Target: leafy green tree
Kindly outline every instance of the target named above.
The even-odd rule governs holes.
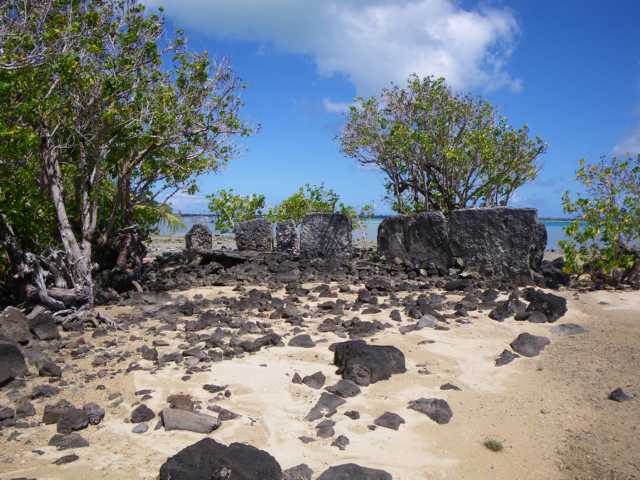
[[[236,224],[240,222],[254,219],[260,217],[262,211],[265,207],[265,196],[261,194],[253,194],[246,196],[234,193],[233,189],[226,190],[222,189],[214,194],[206,196],[209,200],[209,210],[216,215],[215,227],[218,232],[225,233],[233,231]]]
[[[567,270],[576,273],[589,272],[594,280],[614,284],[624,281],[640,280],[640,188],[640,155],[635,158],[620,159],[616,158],[603,158],[597,163],[588,165],[582,159],[576,174],[577,179],[585,188],[585,196],[578,195],[575,201],[571,199],[569,192],[564,192],[563,203],[565,212],[577,217],[565,230],[568,239],[559,242],[564,253]]]
[[[337,211],[346,211],[347,207],[339,203],[339,196],[334,190],[326,188],[322,185],[316,185],[306,184],[301,187],[293,194],[274,207],[270,209],[267,215],[274,222],[289,220],[293,220],[296,224],[300,224],[305,216],[311,213],[333,213]]]
[[[54,309],[63,309],[70,296],[92,302],[95,243],[104,250],[136,221],[148,226],[170,214],[166,201],[179,190],[194,192],[198,175],[219,170],[235,154],[232,138],[250,134],[252,130],[239,119],[241,85],[226,62],[212,63],[206,52],[195,54],[187,51],[182,33],[178,31],[172,41],[168,41],[163,18],[146,12],[136,1],[112,0],[89,1],[47,0],[36,2],[9,0],[0,3],[0,149],[0,234],[16,247],[3,249],[11,269],[23,282],[26,295]],[[64,259],[54,269],[40,253],[60,246]],[[125,250],[110,258],[126,259],[129,241],[117,242]],[[14,194],[21,181],[26,194]],[[22,255],[26,251],[33,251],[37,256]]]
[[[539,137],[530,138],[527,125],[516,129],[507,124],[506,119],[497,115],[490,103],[481,99],[454,93],[445,83],[444,79],[422,78],[414,75],[409,78],[405,88],[394,86],[383,89],[379,97],[357,98],[347,115],[347,122],[339,138],[342,152],[365,166],[372,166],[381,170],[387,177],[386,188],[394,211],[405,213],[437,209],[446,213],[455,208],[506,205],[516,189],[535,178],[539,169],[536,160],[547,148]]]

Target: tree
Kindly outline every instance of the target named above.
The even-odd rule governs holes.
[[[347,115],[347,122],[339,138],[342,153],[365,166],[375,166],[387,176],[386,189],[394,210],[403,213],[431,210],[447,212],[457,208],[506,205],[516,189],[535,178],[539,169],[536,160],[547,148],[539,137],[531,139],[526,125],[517,130],[509,126],[505,118],[498,116],[491,104],[481,99],[453,93],[443,79],[423,78],[414,75],[409,78],[406,88],[395,86],[383,89],[379,97],[357,98]]]
[[[265,206],[265,196],[261,194],[252,194],[249,196],[245,196],[234,193],[233,189],[224,190],[224,189],[206,197],[209,199],[209,210],[216,215],[215,227],[218,232],[225,233],[233,231],[236,224],[240,222],[254,219],[260,217],[262,210]]]
[[[178,190],[195,191],[197,175],[218,170],[235,154],[231,138],[252,133],[238,118],[241,103],[238,93],[241,86],[226,62],[213,64],[206,53],[188,53],[181,32],[167,45],[163,18],[145,14],[144,7],[133,1],[111,0],[24,2],[20,0],[8,0],[0,5],[0,38],[4,41],[0,54],[0,137],[7,140],[0,149],[0,169],[38,180],[23,198],[11,194],[11,179],[0,179],[0,198],[11,198],[11,203],[1,205],[4,236],[14,236],[13,244],[20,252],[27,248],[31,225],[17,221],[31,208],[22,201],[37,198],[48,204],[39,215],[53,223],[52,234],[33,249],[39,256],[17,255],[5,247],[13,272],[18,274],[30,296],[54,309],[64,309],[67,298],[83,299],[90,303],[93,297],[94,243],[100,244],[102,252],[137,220],[151,222],[167,215],[166,200]],[[64,252],[55,270],[40,253],[59,244]],[[118,241],[124,251],[115,256],[119,264],[126,257],[131,241]],[[24,231],[11,228],[14,223],[26,226]],[[62,292],[46,287],[53,282]],[[35,276],[44,279],[34,285]]]
[[[565,212],[578,217],[565,229],[568,239],[559,242],[564,253],[567,270],[576,273],[589,272],[595,281],[615,284],[626,281],[640,281],[640,251],[638,247],[640,240],[640,155],[635,158],[620,159],[603,157],[598,163],[588,165],[582,159],[576,174],[577,180],[584,186],[585,196],[579,195],[575,201],[571,199],[569,192],[564,192],[563,203]]]

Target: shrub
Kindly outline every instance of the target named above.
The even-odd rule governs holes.
[[[217,231],[224,233],[232,231],[236,224],[243,221],[255,219],[261,215],[262,211],[265,207],[265,196],[261,194],[253,194],[246,196],[235,194],[232,189],[226,190],[222,189],[214,194],[206,196],[209,200],[209,210],[216,215],[215,227]]]
[[[584,186],[585,195],[579,195],[574,202],[567,191],[564,195],[563,202],[565,212],[578,217],[565,229],[568,239],[559,242],[565,257],[567,270],[574,273],[589,273],[594,281],[612,284],[629,281],[637,281],[640,276],[640,253],[638,249],[640,238],[640,156],[621,160],[615,157],[602,159],[597,163],[588,165],[582,159],[575,178]]]
[[[498,440],[492,439],[488,439],[483,442],[484,446],[488,449],[494,452],[499,452],[503,450],[504,448],[503,443]]]

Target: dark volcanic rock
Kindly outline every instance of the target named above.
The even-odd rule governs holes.
[[[406,423],[402,417],[395,413],[390,412],[386,412],[374,420],[374,424],[378,426],[395,430],[399,429],[400,425]]]
[[[572,323],[566,323],[562,324],[558,324],[551,327],[551,332],[558,335],[563,336],[567,336],[583,334],[587,332],[587,329],[580,325]]]
[[[305,418],[306,421],[314,421],[324,417],[329,417],[335,414],[339,406],[343,405],[346,401],[338,396],[323,392],[316,404],[308,413]]]
[[[86,428],[89,424],[89,419],[86,413],[82,409],[71,408],[62,414],[57,423],[57,432],[63,434],[68,434]]]
[[[241,222],[236,225],[234,231],[237,248],[242,251],[246,250],[266,252],[271,251],[272,247],[272,224],[266,219],[259,218]]]
[[[528,357],[536,357],[551,341],[546,337],[532,335],[528,333],[521,333],[510,345],[513,350],[521,355]]]
[[[280,466],[276,460],[268,453],[247,444],[233,443],[228,446],[221,444],[210,438],[206,438],[182,450],[165,462],[160,469],[159,480],[282,480],[283,474]]]
[[[335,257],[348,256],[351,254],[352,242],[352,223],[350,218],[346,215],[338,213],[330,214],[317,213],[304,216],[302,223],[300,241],[300,254],[307,257]]]
[[[453,256],[463,259],[465,267],[491,277],[505,277],[520,281],[529,282],[532,278],[532,271],[540,268],[547,240],[546,228],[538,222],[536,209],[500,208],[481,208],[452,210],[449,219],[449,239]]]
[[[388,217],[383,220],[379,226],[377,239],[378,253],[388,261],[398,261],[415,267],[426,268],[436,273],[446,273],[451,263],[451,252],[449,246],[447,221],[441,212],[426,212],[415,215],[408,215]]]
[[[382,470],[371,469],[351,463],[331,467],[320,475],[317,480],[392,480],[393,477],[388,473]]]
[[[91,402],[84,405],[83,409],[87,416],[91,425],[97,425],[101,423],[105,416],[105,410],[101,407],[95,403]]]
[[[85,438],[80,435],[76,433],[71,433],[67,435],[56,434],[49,440],[48,445],[56,447],[57,450],[61,450],[81,448],[88,447],[90,444]]]
[[[610,393],[608,397],[608,399],[619,402],[627,401],[632,399],[633,397],[627,394],[626,393],[622,388],[617,388],[611,392]]]
[[[36,338],[46,341],[59,338],[59,333],[57,324],[51,312],[41,307],[36,307],[27,316],[30,330]]]
[[[17,345],[10,341],[7,341],[0,339],[0,387],[17,377],[23,377],[28,372],[24,357]]]
[[[358,395],[361,391],[357,384],[350,380],[341,379],[337,384],[324,388],[329,392],[344,398],[354,397],[354,396]]]
[[[57,423],[66,413],[74,408],[72,404],[67,401],[62,399],[55,404],[50,404],[45,406],[44,409],[42,422],[48,425]]]
[[[288,469],[283,472],[283,480],[312,480],[313,471],[305,464],[301,464],[294,467]]]
[[[367,386],[372,383],[390,378],[392,374],[406,373],[405,358],[402,352],[393,346],[387,346],[369,345],[361,340],[356,340],[338,343],[334,345],[334,363],[338,368],[338,374],[342,375],[343,379],[349,379],[361,386]]]
[[[32,338],[28,327],[28,320],[25,314],[17,308],[10,306],[0,313],[0,337],[4,337],[18,343],[25,344]]]
[[[329,419],[325,419],[317,424],[315,428],[316,428],[316,435],[320,438],[329,438],[335,436],[335,431],[333,427],[335,426],[335,422]]]
[[[302,383],[313,389],[319,389],[323,387],[326,379],[325,375],[320,371],[319,371],[311,375],[306,376],[302,379]]]
[[[503,321],[507,318],[513,315],[517,315],[523,313],[527,306],[520,300],[518,295],[516,292],[512,292],[507,300],[497,302],[496,306],[489,314],[490,318],[497,321]]]
[[[63,465],[77,461],[79,458],[79,456],[75,454],[70,454],[59,458],[53,462],[52,463],[56,465]]]
[[[302,334],[294,337],[288,342],[288,346],[297,347],[308,348],[313,348],[316,344],[308,334]]]
[[[193,412],[185,410],[172,408],[166,408],[161,411],[162,422],[166,431],[180,430],[206,434],[210,433],[220,427],[221,424],[218,418],[198,412]]]
[[[292,255],[297,253],[299,249],[299,237],[297,228],[295,222],[291,220],[287,221],[279,222],[276,225],[276,251],[283,252]]]
[[[213,248],[212,235],[207,226],[200,224],[195,224],[185,236],[186,250],[209,250]]]
[[[446,401],[442,399],[430,398],[429,399],[423,398],[422,398],[409,402],[408,407],[409,408],[424,414],[434,421],[439,424],[448,424],[453,415],[453,413],[450,407]]]
[[[532,288],[525,289],[524,296],[525,300],[530,301],[527,311],[532,312],[539,312],[545,314],[549,322],[554,322],[564,315],[567,311],[567,303],[565,298],[556,295]]]
[[[141,404],[134,409],[131,414],[131,423],[140,423],[149,421],[155,417],[155,413],[149,408],[145,405]]]
[[[500,367],[498,366],[503,366],[507,364],[520,357],[519,355],[505,349],[496,359],[495,362],[495,366]]]

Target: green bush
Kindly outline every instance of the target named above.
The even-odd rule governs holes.
[[[559,242],[564,253],[567,270],[576,274],[589,273],[594,281],[615,284],[622,282],[637,280],[640,272],[640,254],[638,248],[640,240],[640,155],[633,159],[603,158],[597,163],[589,165],[582,160],[576,174],[577,180],[584,186],[585,194],[573,201],[567,191],[564,195],[563,204],[565,212],[577,217],[565,230],[568,239]]]
[[[209,200],[209,210],[217,216],[215,223],[216,230],[222,233],[233,231],[236,224],[243,221],[255,219],[261,215],[262,210],[265,206],[265,196],[261,194],[253,194],[246,196],[235,194],[232,189],[226,190],[222,189],[214,194],[206,196]]]

